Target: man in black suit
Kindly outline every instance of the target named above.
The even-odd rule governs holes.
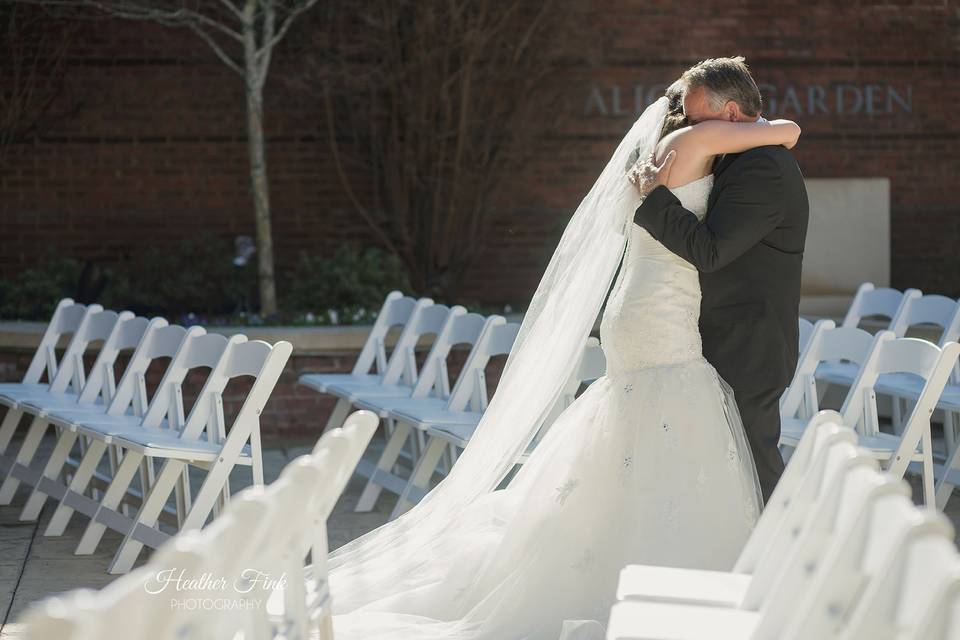
[[[694,265],[699,270],[702,294],[700,324],[704,355],[733,390],[755,460],[764,499],[769,498],[784,468],[778,449],[780,431],[779,398],[791,379],[798,360],[798,326],[801,268],[808,220],[808,203],[803,177],[790,152],[783,146],[766,146],[716,159],[707,213],[702,223],[666,187],[673,153],[660,166],[648,165],[641,177],[640,193],[648,193],[633,220],[671,251]],[[742,58],[720,58],[701,62],[683,75],[684,113],[691,125],[710,118],[749,122],[760,118],[760,94]]]

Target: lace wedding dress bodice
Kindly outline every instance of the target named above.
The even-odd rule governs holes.
[[[703,357],[698,325],[700,304],[700,290],[698,273],[694,267],[653,239],[645,229],[631,222],[624,259],[601,320],[600,338],[607,361],[607,376],[649,367],[683,363]],[[706,213],[708,197],[713,183],[713,174],[671,189],[686,208],[702,219]]]

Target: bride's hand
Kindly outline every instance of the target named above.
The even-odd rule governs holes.
[[[635,185],[641,196],[645,197],[658,186],[667,186],[669,179],[672,165],[676,157],[676,150],[671,150],[658,167],[655,162],[655,154],[651,154],[649,158],[638,161],[627,175],[628,180]]]

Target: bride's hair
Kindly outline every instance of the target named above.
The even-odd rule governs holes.
[[[683,109],[683,85],[681,81],[677,80],[666,89],[665,95],[668,99],[667,110],[660,133],[659,140],[672,132],[687,126],[690,124],[685,115]]]

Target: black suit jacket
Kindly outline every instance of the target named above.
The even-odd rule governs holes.
[[[699,269],[702,294],[700,325],[705,357],[736,391],[758,391],[786,387],[795,371],[798,355],[798,324],[801,270],[808,220],[808,203],[803,176],[789,151],[781,146],[767,146],[724,157],[715,167],[715,177],[704,221],[699,221],[665,186],[653,190],[635,212],[634,221],[669,249]]]

